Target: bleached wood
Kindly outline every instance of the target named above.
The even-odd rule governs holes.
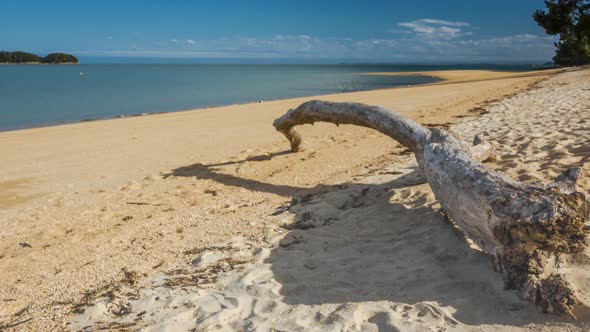
[[[503,273],[507,288],[519,289],[522,296],[537,304],[542,311],[573,315],[572,310],[577,301],[574,289],[562,276],[554,271],[552,262],[558,254],[579,252],[587,246],[587,235],[583,228],[590,206],[582,194],[575,190],[575,183],[580,174],[580,169],[569,169],[552,184],[546,186],[521,183],[488,168],[479,161],[493,157],[493,148],[488,144],[476,138],[474,147],[469,147],[443,130],[426,128],[411,120],[381,107],[352,103],[339,103],[319,101],[310,101],[299,106],[274,121],[274,127],[288,138],[293,151],[300,151],[301,137],[293,128],[298,125],[311,124],[318,121],[338,124],[352,124],[374,129],[398,141],[413,152],[433,191],[446,214],[462,229],[465,234],[475,241],[489,254],[494,256],[497,269]]]

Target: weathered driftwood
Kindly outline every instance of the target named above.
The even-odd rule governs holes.
[[[495,257],[496,268],[503,273],[507,288],[519,289],[522,297],[536,303],[542,311],[573,315],[572,310],[577,302],[576,291],[556,270],[560,254],[579,252],[587,246],[587,235],[584,229],[590,205],[581,193],[576,192],[575,185],[580,172],[580,168],[568,170],[553,183],[545,186],[521,183],[502,174],[489,169],[479,162],[492,156],[490,145],[476,137],[474,147],[469,147],[443,130],[426,128],[394,112],[378,107],[352,103],[338,103],[319,101],[311,101],[303,104],[274,121],[275,128],[285,135],[290,142],[292,151],[299,151],[302,137],[292,128],[298,125],[325,122],[357,125],[374,129],[398,141],[413,152],[433,191],[446,214],[463,230],[465,234],[479,244],[485,252]]]

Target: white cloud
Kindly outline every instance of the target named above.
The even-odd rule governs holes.
[[[390,62],[421,62],[444,63],[539,61],[549,61],[553,55],[555,37],[521,34],[481,38],[474,38],[470,31],[471,25],[467,22],[425,18],[414,21],[398,23],[398,28],[406,33],[394,35],[389,38],[356,39],[346,38],[323,38],[302,34],[287,35],[279,34],[266,38],[244,37],[223,38],[206,40],[200,39],[184,39],[176,38],[165,41],[158,41],[145,45],[136,45],[132,48],[109,51],[79,52],[77,54],[160,57],[195,58],[246,59],[273,59],[277,61],[284,59],[314,62],[312,61]]]
[[[439,20],[440,19],[430,19],[426,18],[410,22],[404,22],[398,23],[399,27],[405,28],[416,34],[417,37],[435,39],[453,39],[461,36],[470,35],[471,33],[462,29],[471,26],[467,22]]]
[[[191,39],[179,39],[173,38],[175,39],[171,39],[170,42],[177,45],[181,45],[188,46],[193,45],[196,43],[195,40]]]
[[[416,22],[422,22],[428,24],[442,25],[446,26],[467,27],[471,25],[467,22],[463,22],[457,21],[458,22],[435,19],[430,19],[426,18],[428,19],[421,19]]]

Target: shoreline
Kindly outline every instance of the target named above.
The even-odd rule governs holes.
[[[4,133],[72,125],[83,123],[106,121],[166,114],[189,112],[226,107],[237,106],[243,106],[260,103],[303,98],[318,99],[323,96],[371,91],[377,91],[397,89],[403,89],[424,86],[428,86],[460,83],[479,82],[488,80],[541,76],[555,74],[562,72],[581,69],[583,68],[568,69],[553,69],[537,69],[525,71],[471,70],[455,70],[404,72],[380,72],[358,73],[356,75],[381,76],[418,76],[429,77],[439,79],[439,81],[428,83],[421,83],[410,85],[397,86],[363,90],[347,91],[315,95],[273,99],[254,101],[249,101],[241,103],[212,105],[201,107],[169,111],[165,111],[138,113],[126,115],[122,114],[101,118],[91,118],[70,122],[64,122],[42,125],[35,125],[23,127],[15,129],[0,130],[0,134]],[[482,76],[481,78],[469,79],[475,73]],[[51,65],[49,64],[37,63],[40,65]]]
[[[220,118],[228,116],[246,117],[242,112],[251,108],[255,113],[259,109],[272,109],[274,113],[278,113],[282,109],[288,109],[305,101],[313,99],[320,99],[364,102],[369,104],[375,102],[373,96],[378,96],[380,100],[382,95],[392,94],[404,96],[403,91],[414,91],[434,89],[447,89],[455,84],[461,86],[477,84],[483,87],[488,83],[499,84],[504,81],[517,80],[537,80],[556,74],[556,71],[546,71],[544,76],[536,74],[529,77],[517,72],[518,77],[505,77],[507,72],[461,70],[457,71],[460,75],[475,76],[470,82],[452,82],[448,80],[430,84],[423,84],[405,87],[400,87],[366,90],[362,91],[310,96],[269,101],[263,103],[253,102],[241,104],[233,104],[213,107],[182,110],[171,112],[148,113],[144,115],[118,117],[45,126],[5,131],[0,131],[0,139],[17,140],[41,135],[62,136],[69,132],[75,135],[90,129],[89,136],[102,136],[102,131],[110,131],[114,128],[120,131],[119,135],[138,125],[148,124],[159,128],[160,120],[164,128],[175,122],[199,118],[206,118],[218,122]],[[5,172],[4,178],[0,176],[0,188],[3,179],[12,180],[15,176],[10,176],[10,172]],[[429,111],[419,112],[429,114],[427,117],[433,117],[433,111],[440,109],[436,107]],[[426,115],[415,113],[412,117],[419,120]],[[275,132],[270,125],[273,120],[269,119],[267,125],[271,133]],[[478,80],[482,72],[492,76]],[[431,75],[441,75],[441,72],[427,72]],[[456,91],[457,96],[463,95],[462,91]],[[393,106],[393,110],[400,111],[399,107]],[[497,75],[503,77],[496,80],[493,77]],[[392,103],[396,105],[394,99],[384,104]],[[446,121],[433,121],[438,124]],[[52,144],[52,149],[58,147]],[[0,153],[2,153],[2,146],[0,146]],[[444,71],[447,75],[450,71]],[[278,134],[273,136],[282,137]],[[182,127],[186,127],[185,122]],[[445,80],[444,76],[440,78]]]
[[[58,63],[52,63],[34,62],[29,62],[25,63],[0,63],[0,65],[79,65],[83,63],[68,62]]]
[[[192,261],[191,253],[227,241],[236,236],[264,241],[269,232],[305,218],[305,211],[296,214],[284,213],[294,199],[300,200],[321,193],[333,194],[314,207],[313,214],[331,213],[356,204],[347,201],[361,194],[369,184],[364,182],[367,176],[387,177],[398,173],[391,165],[409,157],[395,141],[368,129],[343,125],[339,127],[321,123],[300,128],[304,143],[304,152],[289,153],[288,144],[271,122],[286,111],[314,97],[290,99],[153,115],[104,121],[96,121],[0,133],[0,152],[5,158],[0,167],[0,189],[8,191],[11,197],[0,197],[0,215],[4,232],[0,233],[0,270],[5,273],[0,283],[0,298],[17,299],[9,303],[8,314],[16,311],[18,320],[32,318],[21,326],[35,331],[64,327],[80,300],[118,283],[141,275],[152,276],[171,270],[178,264]],[[549,73],[542,76],[493,79],[464,83],[420,85],[402,89],[393,88],[321,96],[325,100],[357,102],[384,106],[429,126],[447,126],[480,116],[483,111],[500,104],[509,96],[527,91],[544,80],[558,75]],[[375,204],[369,202],[360,215],[378,230],[389,224],[404,227],[405,222],[383,223],[402,216],[417,227],[439,227],[453,247],[461,251],[456,237],[422,200],[434,204],[424,184],[418,190],[401,188],[391,203],[387,194]],[[391,186],[377,187],[369,193],[381,193]],[[358,223],[357,215],[351,214],[350,223]],[[431,253],[425,244],[419,253]],[[324,240],[320,237],[317,242],[320,249]],[[445,247],[435,254],[445,255]],[[337,234],[352,236],[349,231]],[[391,245],[391,238],[383,239]],[[411,176],[406,181],[417,181]]]
[[[318,98],[323,96],[341,94],[353,93],[369,91],[374,91],[414,87],[440,83],[442,80],[441,81],[430,83],[419,83],[410,85],[396,86],[372,89],[347,91],[326,93],[327,94],[316,94],[308,96],[301,96],[286,98],[269,99],[265,100],[252,101],[248,101],[240,103],[219,104],[193,108],[168,111],[146,112],[130,114],[126,115],[122,114],[101,118],[95,118],[81,119],[77,121],[69,122],[62,122],[53,124],[28,126],[16,129],[0,130],[0,133],[11,132],[61,126],[74,125],[82,123],[106,121],[129,118],[141,117],[165,114],[199,111],[207,109],[211,109],[235,106],[243,106],[251,104],[255,104],[300,98]],[[402,77],[406,75],[398,75]]]

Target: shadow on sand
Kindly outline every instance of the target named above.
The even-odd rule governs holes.
[[[280,292],[283,302],[293,305],[345,304],[365,302],[388,301],[382,305],[401,314],[423,316],[428,315],[449,321],[451,325],[459,323],[470,325],[495,324],[514,326],[524,326],[531,323],[556,324],[563,323],[565,318],[539,313],[533,305],[518,298],[516,292],[504,289],[502,276],[492,270],[489,256],[468,246],[461,234],[440,214],[436,200],[423,184],[425,180],[418,170],[407,169],[405,173],[396,175],[394,171],[382,178],[384,183],[370,184],[317,185],[313,188],[302,188],[285,185],[276,185],[217,172],[214,165],[196,164],[176,169],[169,175],[215,180],[223,185],[276,194],[294,198],[288,210],[294,215],[292,229],[271,252],[265,262],[270,264],[276,281],[282,285]],[[381,321],[387,313],[381,312],[374,315],[375,322]]]

